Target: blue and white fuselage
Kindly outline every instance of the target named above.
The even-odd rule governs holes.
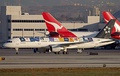
[[[32,38],[26,38],[20,37],[22,38],[16,38],[10,39],[5,43],[3,45],[4,47],[11,48],[15,48],[17,53],[18,53],[18,49],[21,48],[45,48],[49,46],[53,47],[52,48],[52,51],[55,52],[60,52],[62,50],[65,52],[67,52],[67,49],[70,48],[84,49],[85,48],[92,48],[106,45],[116,42],[111,39],[97,38],[89,38],[83,37],[79,38],[75,37],[77,38],[60,38],[62,37],[58,38],[38,38],[40,37]]]
[[[70,41],[70,38],[38,38],[40,37],[32,38],[26,38],[20,37],[22,38],[16,38],[10,39],[5,43],[3,45],[4,47],[13,48],[17,47],[18,48],[38,48],[45,47],[51,45],[67,44],[70,43],[82,42],[84,41],[79,39],[73,38],[72,37]]]

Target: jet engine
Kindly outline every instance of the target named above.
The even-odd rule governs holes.
[[[62,52],[63,48],[64,47],[56,46],[51,46],[52,53],[53,51],[55,54],[59,54],[61,50]]]

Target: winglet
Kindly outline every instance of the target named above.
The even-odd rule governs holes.
[[[105,26],[95,37],[96,38],[111,38],[111,32],[116,20],[117,19],[111,19]]]

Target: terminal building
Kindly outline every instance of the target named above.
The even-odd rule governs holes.
[[[45,34],[46,27],[45,23],[41,14],[37,15],[31,15],[28,13],[23,13],[21,10],[21,6],[3,6],[1,7],[0,24],[0,42],[3,43],[7,41],[7,40],[11,38],[22,37],[40,37],[45,35],[44,32]],[[62,23],[62,25],[66,27],[67,29],[77,31],[98,31],[100,29],[98,24],[100,21],[100,16],[88,16],[87,21],[87,23],[71,22]]]

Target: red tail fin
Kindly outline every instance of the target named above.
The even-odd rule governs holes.
[[[49,32],[49,33],[56,32],[62,37],[76,37],[76,35],[75,35],[71,32],[67,30],[64,26],[60,25],[62,24],[56,20],[51,14],[47,12],[43,12],[42,14],[46,24],[47,28]]]
[[[111,36],[114,38],[120,39],[118,32],[120,32],[120,23],[117,19],[116,21],[111,33]],[[111,19],[116,19],[113,15],[109,12],[104,11],[103,14],[104,19],[107,24]]]
[[[111,19],[117,19],[109,12],[104,11],[103,14],[104,19],[107,24]]]

